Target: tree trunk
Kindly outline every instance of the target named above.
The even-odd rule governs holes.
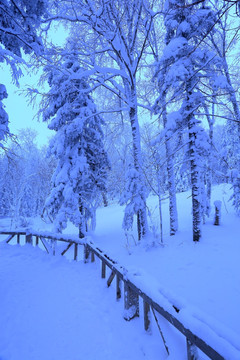
[[[212,152],[214,151],[213,146],[213,133],[214,115],[215,105],[213,102],[212,109],[212,113],[210,117],[209,111],[207,105],[204,106],[207,115],[206,115],[209,127],[209,133],[210,149],[210,153],[208,157],[207,164],[206,175],[205,173],[206,179],[206,188],[207,196],[206,213],[208,217],[210,216],[211,206],[210,207],[211,202],[212,182],[212,173],[213,169],[212,156]]]
[[[199,241],[201,236],[201,204],[199,200],[200,195],[199,186],[200,178],[199,173],[199,169],[197,163],[197,156],[195,144],[197,136],[198,135],[194,132],[195,122],[193,118],[188,124],[189,134],[189,147],[190,161],[191,177],[192,199],[192,205],[193,227],[193,241]]]
[[[85,229],[86,231],[85,227],[84,214],[84,210],[82,202],[80,196],[79,198],[79,209],[80,215],[79,232],[79,238],[81,239],[85,237]]]
[[[162,212],[162,206],[161,195],[160,178],[160,170],[158,166],[157,174],[158,174],[157,178],[158,184],[158,195],[159,211],[159,220],[160,236],[160,240],[162,244],[163,242],[163,229]]]
[[[192,86],[192,80],[186,82],[187,105],[188,104],[185,111],[189,114],[187,118],[187,123],[189,135],[189,153],[191,176],[192,204],[193,228],[193,241],[199,241],[201,237],[201,204],[200,200],[201,196],[201,188],[200,186],[201,182],[201,178],[200,169],[198,165],[199,156],[197,146],[196,146],[198,134],[199,125],[199,121],[196,119],[192,113],[193,111],[191,104]]]
[[[108,202],[106,193],[104,192],[100,193],[102,194],[103,204],[104,202],[104,207],[107,207],[108,206]]]
[[[176,189],[175,182],[174,165],[172,152],[170,140],[170,136],[169,135],[167,130],[166,132],[167,125],[167,121],[166,102],[165,97],[166,99],[166,94],[167,93],[163,92],[163,108],[162,112],[163,118],[163,123],[165,131],[165,144],[166,152],[167,166],[168,182],[169,204],[170,226],[170,235],[175,235],[175,234],[178,229],[178,217],[176,199]]]
[[[138,172],[139,176],[139,183],[140,181],[139,188],[145,188],[143,184],[144,184],[144,178],[142,170],[142,162],[141,149],[140,136],[138,119],[137,110],[137,105],[136,90],[135,86],[132,86],[131,91],[131,105],[129,110],[129,114],[131,126],[133,145],[133,151],[134,169]],[[146,209],[146,196],[145,189],[138,194],[137,194],[141,199],[143,206],[139,210],[137,214],[138,232],[138,237],[140,241],[147,233],[148,229]]]

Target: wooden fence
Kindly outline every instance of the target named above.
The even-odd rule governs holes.
[[[126,270],[113,260],[99,248],[89,241],[87,242],[76,239],[71,239],[61,235],[58,237],[46,234],[36,233],[1,231],[0,235],[6,235],[7,237],[4,241],[8,243],[16,237],[18,245],[23,237],[25,243],[31,244],[37,246],[41,242],[45,250],[50,254],[55,255],[55,246],[59,241],[67,244],[66,248],[61,251],[61,255],[66,254],[70,248],[74,247],[73,257],[77,262],[79,245],[83,247],[83,258],[84,262],[95,262],[95,256],[101,260],[101,277],[106,279],[106,268],[110,269],[110,275],[107,280],[108,288],[116,277],[116,300],[120,299],[122,295],[120,283],[123,282],[124,288],[124,304],[125,312],[124,319],[129,320],[140,315],[139,306],[139,296],[143,301],[143,317],[145,330],[148,331],[150,324],[150,312],[151,310],[156,321],[166,350],[169,355],[169,350],[162,331],[159,325],[157,318],[156,313],[161,315],[181,333],[186,337],[187,360],[195,360],[199,359],[197,349],[199,349],[208,356],[211,360],[227,360],[221,354],[186,327],[171,313],[167,311],[159,304],[152,299],[142,290],[126,277]],[[176,314],[180,311],[176,306],[172,305],[172,309]],[[234,351],[238,352],[238,350],[234,348]]]

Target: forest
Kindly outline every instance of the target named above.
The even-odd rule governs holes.
[[[240,0],[0,0],[0,49],[1,83],[8,68],[12,78],[0,85],[0,360],[203,360],[240,360],[239,216],[240,208]],[[35,116],[53,134],[43,147],[39,144],[37,131],[27,121],[27,111],[22,113],[13,98],[11,104],[24,127],[16,133],[10,129],[14,120],[8,106],[12,83],[20,99],[27,99],[30,109],[34,108]],[[31,76],[33,82],[23,88],[20,80]]]
[[[0,61],[11,69],[12,80],[17,86],[22,67],[27,65],[31,71],[40,70],[39,84],[34,88],[24,89],[31,103],[37,104],[39,120],[47,123],[54,134],[48,146],[39,149],[34,131],[27,128],[17,136],[9,131],[9,119],[4,107],[4,100],[8,95],[4,84],[0,84],[0,217],[11,217],[14,226],[27,226],[29,218],[39,216],[53,224],[55,233],[63,231],[69,221],[79,228],[79,238],[84,238],[89,230],[94,230],[96,223],[96,209],[117,201],[124,209],[123,228],[127,232],[136,226],[139,241],[151,233],[147,200],[150,194],[158,198],[159,221],[157,230],[159,241],[163,243],[162,218],[162,200],[169,199],[170,236],[175,235],[178,230],[178,214],[176,194],[190,189],[192,212],[192,240],[197,243],[202,237],[202,225],[210,215],[212,186],[223,183],[231,184],[231,200],[237,215],[240,215],[240,154],[239,55],[240,1],[220,0],[177,0],[120,0],[116,1],[102,0],[93,1],[85,0],[62,1],[40,0],[2,0],[0,4]],[[66,31],[66,40],[63,47],[54,45],[52,29],[62,25]]]

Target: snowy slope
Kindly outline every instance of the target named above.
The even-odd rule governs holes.
[[[167,295],[177,303],[188,303],[202,310],[239,334],[240,330],[240,310],[238,305],[240,301],[240,268],[239,255],[240,251],[239,230],[240,220],[235,214],[228,200],[230,195],[229,186],[222,185],[214,189],[213,196],[213,202],[218,199],[223,201],[221,225],[218,227],[213,225],[213,214],[203,227],[203,237],[200,243],[194,244],[191,239],[191,214],[189,192],[178,194],[178,205],[180,229],[175,237],[168,236],[167,207],[167,201],[164,206],[164,244],[146,250],[139,246],[133,246],[132,239],[128,242],[121,228],[121,215],[122,210],[115,206],[99,210],[96,233],[93,237],[94,241],[101,247],[108,250],[112,257],[116,259],[127,268],[133,268],[158,280],[158,290]],[[154,199],[153,198],[149,205],[154,209]]]
[[[130,271],[138,273],[138,281],[147,292],[152,294],[156,300],[162,295],[175,305],[188,314],[193,314],[197,318],[202,320],[216,333],[226,339],[240,351],[240,268],[239,255],[240,251],[239,230],[239,218],[235,215],[231,205],[228,201],[231,193],[230,185],[223,185],[213,188],[212,203],[216,200],[222,200],[222,214],[221,223],[219,227],[213,225],[214,207],[210,218],[203,227],[203,237],[200,243],[192,243],[191,220],[191,200],[189,192],[178,194],[179,232],[175,237],[168,236],[169,228],[167,211],[168,205],[166,200],[163,206],[164,222],[164,246],[158,245],[146,249],[146,245],[136,247],[133,243],[137,243],[136,234],[131,234],[126,237],[121,227],[121,221],[123,214],[123,209],[116,205],[99,210],[96,233],[92,236],[93,240],[99,247],[104,249],[115,259]],[[149,202],[150,210],[155,209],[158,200],[150,197]],[[157,210],[153,217],[153,223],[158,219]],[[153,239],[148,239],[148,243],[152,243]],[[220,351],[221,344],[216,344]]]

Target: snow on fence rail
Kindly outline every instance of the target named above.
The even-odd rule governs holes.
[[[78,260],[78,250],[79,246],[83,246],[83,258],[84,262],[94,262],[97,255],[101,262],[101,277],[106,279],[106,268],[108,267],[111,271],[110,275],[107,281],[108,288],[116,276],[116,299],[120,299],[122,295],[120,283],[123,282],[124,286],[124,306],[125,310],[124,319],[129,320],[140,315],[139,308],[139,296],[143,301],[144,327],[147,332],[150,326],[150,310],[151,310],[157,323],[166,350],[169,355],[169,350],[158,322],[156,313],[161,315],[181,333],[185,336],[186,340],[187,354],[187,360],[198,360],[199,358],[197,351],[198,348],[212,360],[240,360],[240,351],[228,341],[217,334],[205,324],[195,318],[187,319],[190,324],[194,324],[195,330],[199,326],[202,330],[202,335],[206,329],[204,339],[208,338],[208,343],[220,344],[221,351],[214,350],[214,346],[210,345],[187,327],[184,323],[184,319],[180,314],[180,310],[164,298],[162,306],[156,302],[134,283],[125,269],[112,259],[93,243],[89,240],[81,241],[78,237],[53,234],[44,232],[39,233],[31,231],[0,231],[0,235],[8,235],[4,242],[9,243],[13,238],[17,237],[17,243],[20,244],[20,238],[24,237],[24,242],[33,245],[34,237],[36,247],[41,242],[45,250],[50,254],[55,255],[55,246],[59,241],[68,244],[61,252],[63,256],[72,247],[74,248],[73,259]]]

